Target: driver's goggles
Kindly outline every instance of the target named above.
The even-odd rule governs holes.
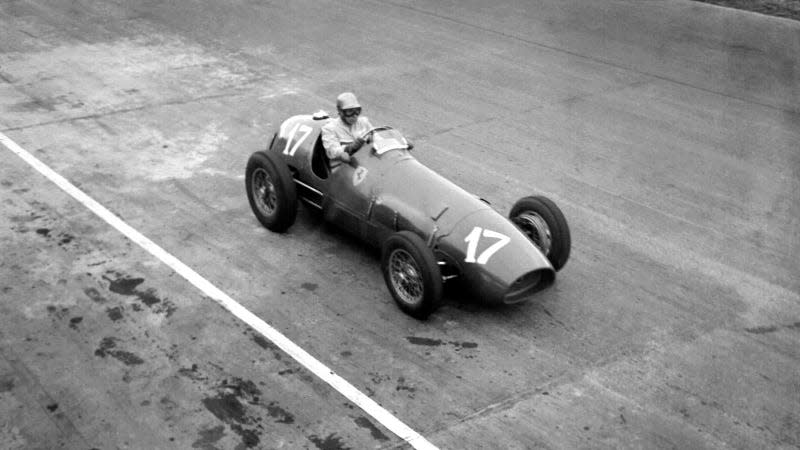
[[[345,117],[352,117],[360,115],[361,111],[361,108],[350,108],[352,109],[348,109],[342,110],[342,115]]]

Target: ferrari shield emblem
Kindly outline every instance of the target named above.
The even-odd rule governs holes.
[[[352,181],[353,179],[353,185],[356,186],[359,184],[366,178],[368,171],[365,167],[361,166],[360,166],[354,171]]]

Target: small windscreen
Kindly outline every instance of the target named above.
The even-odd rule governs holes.
[[[392,150],[400,150],[408,148],[408,144],[405,138],[398,130],[392,129],[376,131],[373,135],[373,149],[378,156]]]

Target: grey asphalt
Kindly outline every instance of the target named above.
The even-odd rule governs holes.
[[[797,448],[800,438],[800,23],[685,1],[362,1],[186,2],[4,0],[0,2],[0,131],[294,341],[440,448]],[[12,154],[0,145],[0,448],[403,448],[403,441]],[[416,158],[506,212],[522,195],[546,194],[561,206],[571,226],[574,251],[554,286],[526,304],[491,309],[450,290],[443,307],[423,323],[397,310],[380,275],[378,256],[303,209],[288,234],[276,235],[260,227],[246,204],[243,165],[287,116],[332,108],[339,91],[355,90],[372,122],[401,128],[416,144]]]

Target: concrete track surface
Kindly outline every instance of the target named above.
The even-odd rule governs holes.
[[[797,448],[800,437],[800,23],[678,0],[292,1],[0,0],[0,131],[274,327],[439,448]],[[1,145],[0,296],[0,448],[204,448],[403,448],[409,445],[148,253],[116,231]],[[522,306],[489,308],[449,291],[444,307],[423,323],[398,311],[383,283],[377,255],[301,208],[297,223],[283,236],[261,228],[247,206],[243,178],[245,162],[286,116],[328,109],[343,90],[355,90],[374,124],[392,124],[414,139],[418,159],[506,212],[517,198],[535,193],[547,194],[562,207],[572,228],[574,253],[553,287]]]

